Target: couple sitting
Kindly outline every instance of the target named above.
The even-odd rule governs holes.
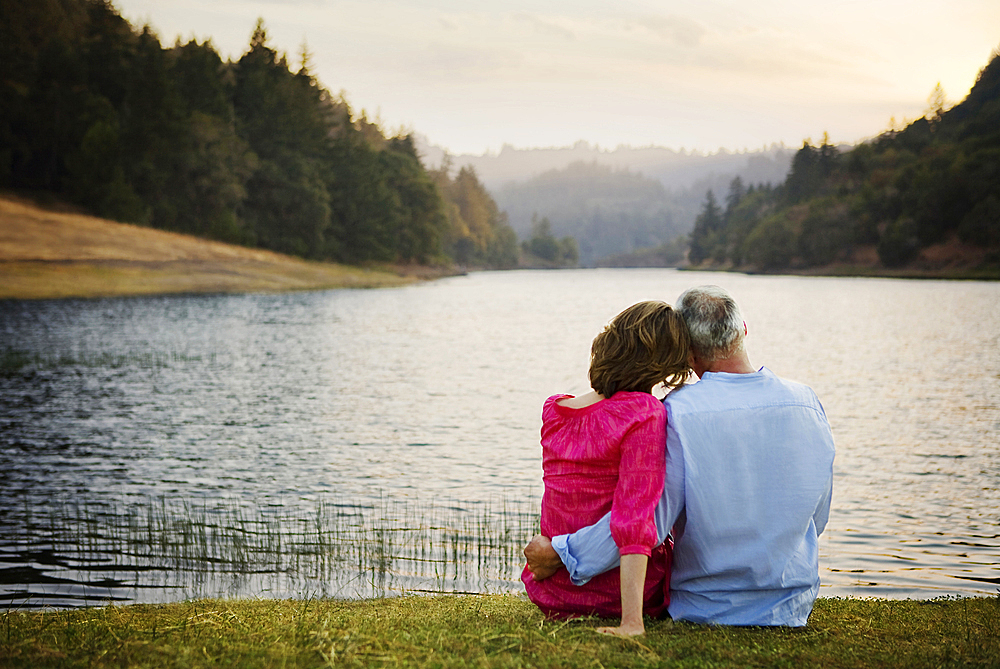
[[[542,501],[541,531],[524,550],[528,562],[522,576],[529,598],[549,616],[621,616],[621,626],[598,629],[621,637],[644,633],[643,614],[709,624],[805,626],[819,589],[818,538],[828,519],[832,489],[833,440],[825,413],[812,390],[751,366],[744,347],[746,327],[733,297],[716,286],[689,289],[678,298],[676,310],[661,302],[643,302],[623,311],[593,342],[590,372],[592,392],[579,397],[557,395],[545,401],[541,436],[545,489]],[[650,393],[659,382],[672,390],[661,404]],[[681,385],[691,369],[701,379],[695,384]]]

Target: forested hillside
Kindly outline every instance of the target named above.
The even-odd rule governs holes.
[[[625,160],[631,158],[645,162],[645,168],[615,167],[597,160],[581,161],[494,189],[497,202],[508,214],[510,224],[523,239],[531,232],[534,218],[548,218],[555,234],[573,236],[579,244],[581,264],[588,265],[642,263],[650,251],[674,242],[690,232],[707,190],[723,187],[735,176],[754,183],[778,183],[787,172],[792,152],[774,146],[768,152],[687,157],[682,161],[676,153],[665,149],[619,150],[601,156],[603,160]],[[554,159],[553,150],[538,150],[545,158]],[[664,156],[671,157],[672,162],[659,162]],[[532,152],[523,150],[526,161]],[[705,171],[710,166],[721,171]]]
[[[836,263],[887,268],[995,270],[1000,268],[1000,51],[995,53],[965,100],[949,110],[939,87],[934,92],[927,115],[898,131],[892,130],[842,153],[825,141],[818,147],[807,143],[796,154],[785,182],[776,187],[752,187],[734,179],[722,203],[709,191],[692,233],[689,255],[690,264],[768,270],[821,267]]]
[[[430,173],[422,166],[410,136],[387,137],[381,128],[353,112],[346,100],[330,94],[310,71],[307,52],[296,70],[269,42],[263,21],[259,22],[241,59],[225,63],[210,42],[191,41],[164,49],[151,29],[131,27],[108,0],[2,0],[0,39],[0,188],[35,197],[69,200],[100,216],[323,260],[436,263],[456,260],[471,265],[507,267],[517,263],[517,239],[471,169],[451,177],[446,170]]]
[[[546,172],[523,183],[512,183],[496,191],[496,199],[508,214],[512,226],[522,237],[526,237],[540,217],[549,220],[552,234],[576,238],[581,264],[591,265],[603,257],[659,245],[684,233],[675,200],[659,182],[627,170],[617,170],[597,163],[573,163],[564,169]]]

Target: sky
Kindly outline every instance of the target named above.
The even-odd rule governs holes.
[[[932,90],[939,81],[952,104],[963,99],[1000,42],[1000,0],[755,0],[644,1],[625,0],[114,0],[115,5],[135,26],[150,24],[166,47],[176,40],[210,39],[223,57],[237,59],[246,51],[257,17],[264,18],[272,47],[284,53],[297,71],[303,44],[311,54],[310,70],[327,90],[343,93],[354,109],[378,120],[386,132],[413,131],[454,154],[496,153],[505,143],[520,148],[569,146],[580,140],[605,148],[657,146],[703,152],[754,150],[779,142],[795,148],[807,139],[818,142],[826,131],[833,143],[853,143],[888,129],[891,118],[912,120],[924,114]]]

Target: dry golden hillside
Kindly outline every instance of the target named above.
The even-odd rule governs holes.
[[[311,262],[267,251],[231,245],[145,227],[118,223],[85,215],[48,210],[15,198],[0,197],[0,299],[31,299],[179,293],[234,292],[262,292],[347,287],[375,287],[397,285],[410,281],[399,274],[326,263]]]

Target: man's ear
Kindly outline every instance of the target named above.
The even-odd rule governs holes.
[[[744,335],[747,336],[748,334],[748,329],[745,320],[743,322],[744,331]]]

